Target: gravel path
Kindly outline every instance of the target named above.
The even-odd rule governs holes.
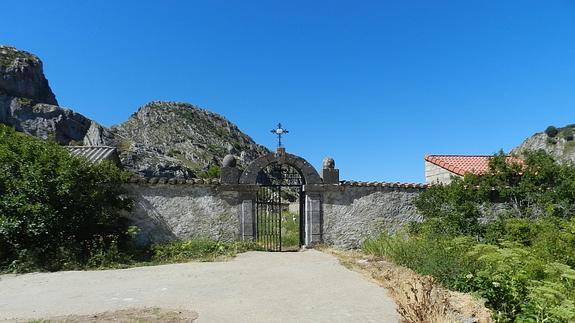
[[[72,314],[79,315],[131,308],[157,307],[167,309],[178,309],[198,312],[200,323],[211,322],[398,322],[399,318],[394,303],[382,288],[364,278],[361,274],[349,270],[339,264],[336,258],[318,251],[309,250],[295,253],[273,253],[251,252],[245,253],[228,262],[179,264],[118,270],[75,272],[37,273],[22,275],[0,275],[0,320],[46,318]]]

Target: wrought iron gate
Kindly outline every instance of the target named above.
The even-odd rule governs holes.
[[[257,193],[256,206],[256,220],[254,223],[254,229],[256,241],[264,248],[269,251],[285,251],[284,245],[282,245],[282,222],[288,222],[289,210],[289,203],[299,202],[299,206],[297,214],[297,220],[299,229],[297,232],[297,249],[303,245],[303,232],[304,228],[303,205],[303,193],[302,188],[304,183],[303,178],[299,172],[294,168],[285,164],[273,163],[262,170],[258,175],[257,183],[260,185]],[[294,232],[285,232],[290,235]]]

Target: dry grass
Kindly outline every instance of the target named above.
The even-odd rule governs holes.
[[[396,265],[379,258],[365,255],[358,251],[346,251],[330,248],[321,249],[339,258],[341,263],[350,269],[360,272],[369,277],[388,290],[391,297],[397,302],[398,312],[402,318],[402,322],[413,323],[419,322],[432,323],[469,322],[485,323],[492,322],[490,311],[484,306],[482,302],[471,295],[448,290],[440,286],[429,276],[421,276],[407,268]]]

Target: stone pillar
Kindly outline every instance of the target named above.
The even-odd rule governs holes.
[[[323,183],[326,184],[339,184],[339,169],[335,169],[335,163],[334,159],[330,157],[326,157],[323,162],[322,169],[322,175]]]
[[[241,174],[240,170],[236,168],[226,167],[222,167],[220,170],[220,180],[221,184],[226,185],[237,185],[239,181],[239,178]]]
[[[242,186],[239,198],[241,202],[239,212],[240,227],[239,234],[241,240],[246,240],[250,241],[254,239],[255,235],[256,198],[257,190],[257,186]]]
[[[322,198],[321,193],[317,192],[306,192],[305,199],[304,209],[305,223],[305,243],[307,247],[312,247],[322,241],[323,226],[322,219]]]
[[[237,167],[237,162],[236,158],[232,155],[227,155],[223,160],[221,169],[220,170],[220,180],[221,184],[226,185],[236,185],[239,183],[239,179],[241,175],[241,171]]]

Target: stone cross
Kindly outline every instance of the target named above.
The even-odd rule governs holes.
[[[270,131],[278,136],[278,148],[281,148],[282,146],[282,141],[281,143],[282,135],[289,133],[289,131],[285,129],[283,129],[281,123],[278,123],[277,129],[274,129]]]

